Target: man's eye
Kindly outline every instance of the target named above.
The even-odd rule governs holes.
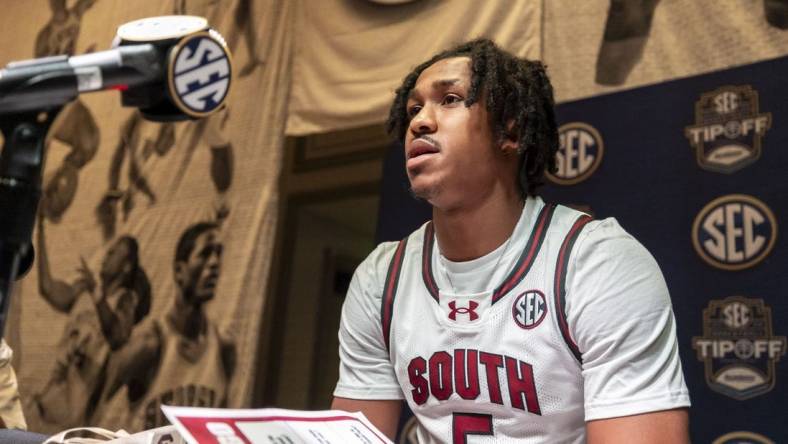
[[[408,117],[411,118],[415,117],[418,114],[422,108],[420,105],[415,105],[408,108],[407,113]]]
[[[461,101],[462,99],[461,97],[455,94],[449,94],[445,96],[443,100],[443,104],[451,104],[456,103]]]

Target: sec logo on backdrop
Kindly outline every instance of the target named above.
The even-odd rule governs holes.
[[[692,239],[695,250],[704,261],[714,267],[727,270],[741,270],[755,266],[767,256],[774,246],[777,235],[777,222],[773,213],[766,204],[754,197],[741,194],[733,194],[720,197],[710,202],[699,212],[694,221],[692,231]]]
[[[560,185],[571,185],[579,183],[587,179],[594,173],[601,163],[604,151],[604,144],[600,133],[591,125],[581,122],[573,122],[562,125],[559,129],[559,149],[556,154],[556,162],[557,170],[554,174],[546,173],[549,180]]]
[[[714,440],[712,444],[774,444],[774,442],[765,436],[756,433],[745,431],[737,431],[735,432],[728,433]]]

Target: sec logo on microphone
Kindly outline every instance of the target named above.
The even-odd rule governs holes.
[[[191,117],[203,117],[221,109],[227,99],[230,90],[232,66],[230,54],[224,41],[219,34],[211,30],[186,36],[171,50],[168,70],[169,90],[172,99],[176,106]]]

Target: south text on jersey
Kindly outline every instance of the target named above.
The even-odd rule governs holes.
[[[477,400],[480,396],[492,403],[503,405],[503,393],[508,391],[511,407],[541,415],[541,411],[534,381],[532,365],[508,356],[471,349],[456,349],[451,352],[437,351],[428,358],[418,356],[411,359],[408,366],[408,376],[411,386],[410,395],[415,405],[424,405],[431,397],[439,401],[449,400],[453,393],[466,400]],[[487,386],[486,394],[481,392],[480,377],[486,378]]]

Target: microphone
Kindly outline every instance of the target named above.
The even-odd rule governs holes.
[[[59,107],[83,93],[104,90],[120,90],[122,106],[138,107],[145,118],[157,121],[171,121],[202,118],[223,108],[230,92],[232,67],[231,55],[225,41],[219,33],[209,27],[205,18],[193,16],[163,16],[137,20],[120,26],[111,50],[69,57],[64,55],[9,63],[0,73],[0,115],[45,110]]]
[[[120,26],[110,50],[75,56],[62,55],[9,63],[0,73],[0,128],[6,141],[0,152],[0,213],[5,214],[0,220],[0,338],[2,333],[4,307],[10,287],[7,283],[25,274],[32,264],[33,252],[31,237],[41,191],[41,173],[45,157],[44,143],[49,128],[62,107],[82,93],[105,90],[120,90],[122,106],[137,107],[146,119],[162,122],[202,118],[222,109],[230,93],[232,68],[231,56],[225,41],[218,32],[210,28],[205,18],[193,16],[163,16],[137,20]]]
[[[10,63],[0,71],[0,129],[5,141],[0,154],[0,226],[0,338],[3,332],[14,281],[29,271],[34,255],[31,238],[41,191],[41,173],[45,157],[45,140],[48,131],[61,108],[82,93],[111,89],[121,90],[121,105],[138,107],[145,118],[163,122],[205,117],[223,108],[229,95],[232,69],[231,57],[225,41],[217,32],[209,27],[205,18],[192,16],[164,16],[138,20],[119,26],[111,50],[70,57],[63,55]]]

